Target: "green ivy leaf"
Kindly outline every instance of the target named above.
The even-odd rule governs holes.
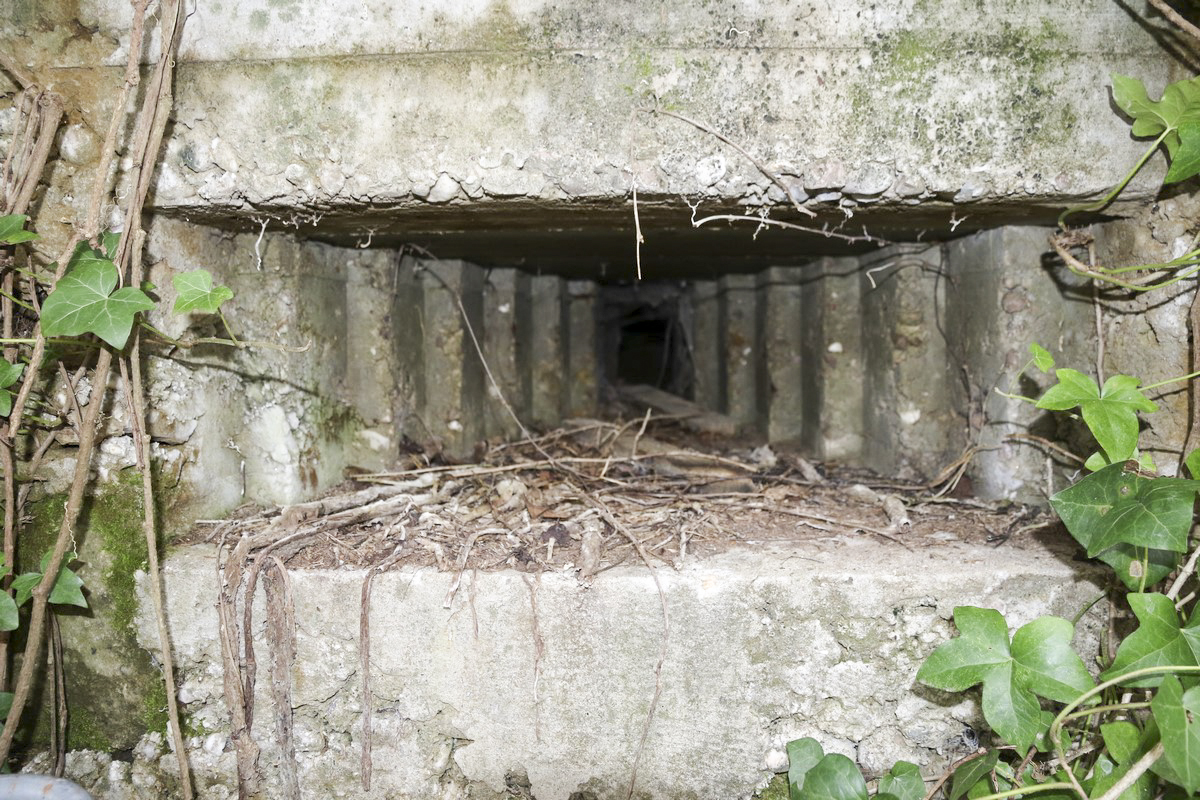
[[[1164,185],[1183,181],[1200,173],[1200,120],[1188,120],[1180,124],[1178,131],[1180,144],[1172,159],[1170,166],[1164,180]]]
[[[1034,361],[1035,366],[1042,372],[1048,373],[1055,367],[1055,360],[1048,350],[1036,343],[1030,343],[1029,349]]]
[[[81,590],[84,584],[82,580],[74,572],[67,568],[66,564],[76,558],[78,554],[72,553],[65,558],[48,599],[51,603],[72,605],[87,608],[88,604]],[[48,566],[53,551],[47,551],[41,561],[40,567],[43,575]]]
[[[1196,492],[1200,489],[1200,481],[1165,477],[1145,477],[1137,471],[1127,471],[1125,463],[1109,465],[1085,477],[1072,486],[1052,496],[1051,505],[1072,534],[1086,549],[1089,557],[1094,557],[1119,544],[1177,552],[1186,551]]]
[[[1161,733],[1164,759],[1178,778],[1180,783],[1189,794],[1194,794],[1200,787],[1200,687],[1193,687],[1185,692],[1178,678],[1172,674],[1165,677],[1151,704],[1151,710]]]
[[[959,692],[978,683],[983,683],[983,716],[999,735],[1022,750],[1028,749],[1049,724],[1035,695],[1068,703],[1093,685],[1084,664],[1069,646],[1074,631],[1071,623],[1057,617],[1041,617],[1017,630],[1010,645],[1006,622],[1000,613],[993,610],[964,606],[954,609],[954,619],[961,636],[939,646],[918,671],[917,679],[936,688]]]
[[[13,693],[9,692],[0,692],[0,717],[6,720],[11,710],[13,697]]]
[[[211,274],[202,268],[176,275],[171,279],[178,294],[174,307],[175,312],[192,312],[215,313],[223,303],[235,295],[228,286],[218,286],[214,288]]]
[[[1078,406],[1085,422],[1111,463],[1131,458],[1136,450],[1139,425],[1136,411],[1153,412],[1158,407],[1138,390],[1139,379],[1125,375],[1110,376],[1101,391],[1091,378],[1075,370],[1063,368],[1056,371],[1059,383],[1049,389],[1037,403],[1038,408],[1062,411]]]
[[[1200,479],[1200,448],[1197,448],[1187,455],[1184,463],[1190,476],[1194,479]]]
[[[865,781],[859,769],[851,759],[841,754],[827,754],[806,773],[801,795],[804,800],[867,800],[867,790]]]
[[[1200,615],[1195,615],[1186,627],[1181,626],[1180,618],[1171,599],[1161,593],[1129,593],[1127,598],[1140,626],[1120,643],[1112,667],[1101,674],[1101,679],[1107,681],[1141,668],[1173,665],[1196,666],[1200,655]],[[1153,687],[1162,682],[1162,675],[1152,675],[1120,683],[1129,687]]]
[[[967,762],[958,767],[954,772],[950,792],[946,800],[957,800],[967,794],[969,790],[981,781],[986,779],[996,765],[1000,754],[999,750],[991,750],[985,755]]]
[[[886,795],[892,797],[896,800],[922,800],[926,792],[926,788],[918,766],[912,763],[904,761],[898,761],[886,775],[880,777],[875,800],[879,800]]]
[[[1177,553],[1151,548],[1138,548],[1125,544],[1120,544],[1099,554],[1096,558],[1111,567],[1127,589],[1139,591],[1146,586],[1153,586],[1168,576],[1178,564],[1181,556]]]
[[[101,237],[102,252],[108,260],[114,260],[116,257],[122,234],[118,232],[105,232]]]
[[[11,596],[4,592],[0,592],[0,631],[8,631],[15,630],[19,624],[19,617],[17,605]]]
[[[12,385],[18,381],[22,375],[25,367],[25,364],[11,364],[4,359],[0,359],[0,388],[6,388]]]
[[[1102,724],[1100,728],[1103,740],[1108,751],[1117,763],[1126,764],[1132,763],[1140,755],[1139,751],[1142,737],[1141,732],[1136,725],[1127,721],[1118,721]]]
[[[1129,769],[1141,754],[1142,732],[1132,723],[1123,721],[1101,725],[1101,733],[1109,753],[1098,756],[1086,787],[1090,795],[1099,796],[1103,794],[1128,773]],[[1134,785],[1118,796],[1118,800],[1151,800],[1155,783],[1152,776],[1147,773],[1139,777]]]
[[[116,266],[100,252],[83,245],[84,252],[77,250],[72,259],[73,267],[59,282],[43,304],[41,319],[43,333],[47,336],[74,336],[92,332],[116,349],[124,348],[137,313],[152,309],[155,304],[143,291],[132,287],[117,289],[118,277]]]
[[[40,238],[36,233],[24,230],[24,226],[28,219],[27,215],[14,214],[10,215],[0,216],[0,244],[16,244],[36,240]]]
[[[800,800],[802,790],[807,773],[819,762],[824,755],[822,747],[814,738],[804,738],[791,741],[786,746],[789,759],[788,782],[790,800]]]
[[[13,397],[8,388],[18,381],[23,373],[25,364],[12,365],[4,359],[0,359],[0,417],[6,417],[11,413]]]
[[[30,573],[24,573],[13,578],[11,586],[15,594],[15,602],[18,607],[22,605],[31,598],[33,589],[41,580],[42,574],[38,572],[32,572]]]
[[[77,606],[87,608],[88,604],[81,590],[84,583],[75,573],[66,567],[66,563],[77,557],[73,552],[65,558],[57,579],[48,598],[51,603]],[[15,602],[18,607],[29,600],[35,587],[40,583],[53,551],[47,551],[40,562],[42,571],[24,573],[14,578],[11,584],[15,594]]]
[[[1112,74],[1114,102],[1133,120],[1132,133],[1136,138],[1157,137],[1165,131],[1167,135],[1164,141],[1170,156],[1174,159],[1180,146],[1179,127],[1186,122],[1200,120],[1200,76],[1167,85],[1159,102],[1150,100],[1144,85],[1138,79]]]

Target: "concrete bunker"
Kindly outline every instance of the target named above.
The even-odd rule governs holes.
[[[263,776],[268,796],[624,798],[635,763],[648,796],[748,797],[784,767],[783,742],[811,733],[876,774],[898,757],[929,763],[957,752],[977,711],[910,692],[915,666],[947,632],[954,605],[1002,606],[1015,623],[1049,612],[1071,616],[1095,579],[1055,543],[1033,539],[996,557],[995,541],[948,536],[934,510],[915,511],[919,548],[841,529],[657,565],[615,564],[587,588],[567,565],[535,575],[497,558],[494,571],[462,570],[438,530],[509,502],[521,490],[496,478],[481,488],[465,480],[479,447],[524,436],[495,393],[538,431],[599,412],[619,385],[651,384],[729,421],[745,445],[769,441],[806,459],[924,482],[974,446],[970,473],[979,496],[1023,501],[1062,484],[1052,457],[1008,439],[1029,423],[1023,406],[992,391],[1020,370],[1029,341],[1048,343],[1066,364],[1094,358],[1092,303],[1044,261],[1047,227],[1066,201],[1100,196],[1140,148],[1108,109],[1104,76],[1116,70],[1162,86],[1178,68],[1145,27],[1108,0],[1071,0],[1072,25],[1046,15],[1043,2],[815,3],[788,0],[751,7],[681,6],[657,16],[591,3],[409,3],[404,24],[282,3],[201,4],[186,24],[173,116],[147,212],[147,260],[169,306],[172,274],[203,267],[236,291],[229,313],[242,339],[308,349],[198,350],[149,362],[155,455],[169,480],[168,532],[227,522],[244,503],[266,506],[235,534],[311,532],[340,513],[316,498],[349,477],[388,472],[399,457],[441,458],[456,492],[418,482],[390,490],[396,519],[355,530],[352,550],[427,539],[429,561],[378,574],[366,606],[377,627],[362,662],[363,582],[376,565],[338,556],[289,571],[296,624],[288,695],[259,689]],[[35,225],[46,238],[64,240],[87,195],[107,117],[109,62],[129,44],[124,5],[28,3],[5,25],[6,45],[88,99],[70,122]],[[220,592],[210,528],[166,559],[166,601],[199,789],[209,798],[230,796],[237,768],[213,598]],[[102,797],[172,791],[162,737],[156,731],[105,752],[74,753],[72,773]],[[1146,381],[1186,372],[1182,346],[1146,365],[1145,340],[1184,341],[1177,302],[1148,312],[1150,332],[1109,317],[1110,365],[1138,364]],[[1096,230],[1102,255],[1142,244],[1168,253],[1190,230],[1191,208],[1168,201],[1150,226],[1116,222]],[[128,434],[117,410],[97,465],[111,478],[132,465]],[[816,208],[815,234],[756,229],[759,212],[792,223],[791,201]],[[659,666],[667,678],[644,752],[637,749]],[[1152,441],[1175,441],[1185,400],[1176,395]],[[172,337],[208,332],[212,319],[156,319]],[[136,627],[145,651],[159,648],[144,589]],[[44,490],[60,493],[70,452],[54,451]],[[655,580],[660,580],[675,622],[665,655]],[[293,752],[271,741],[271,714],[293,721]],[[768,512],[741,504],[722,524],[759,526]],[[361,758],[364,743],[374,745],[375,781],[363,790]],[[524,526],[544,553],[555,517]],[[734,225],[691,226],[703,213],[749,217]],[[567,506],[552,492],[506,512]],[[802,513],[789,489],[765,503]],[[634,281],[634,247],[641,233],[643,281]],[[114,679],[135,695],[142,685],[120,670]],[[479,554],[500,535],[475,530]],[[1157,188],[1151,175],[1132,194]]]

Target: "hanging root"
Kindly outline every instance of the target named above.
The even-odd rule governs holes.
[[[272,555],[265,578],[267,621],[267,640],[271,650],[270,677],[272,698],[275,706],[276,737],[281,749],[280,766],[286,797],[290,800],[300,800],[293,733],[293,709],[291,689],[291,674],[295,656],[295,623],[290,581],[286,567],[278,557]]]

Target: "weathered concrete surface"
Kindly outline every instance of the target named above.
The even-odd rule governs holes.
[[[817,350],[812,359],[812,379],[816,383],[807,412],[812,414],[817,428],[812,444],[813,456],[837,462],[856,464],[861,462],[864,440],[863,388],[865,367],[862,347],[863,331],[861,304],[860,268],[857,260],[827,258],[810,268],[810,274],[821,277],[806,285],[806,306],[808,323],[805,329],[805,340]]]
[[[374,707],[374,777],[370,793],[359,791],[359,750],[362,740],[358,638],[362,573],[353,571],[293,572],[291,585],[298,623],[293,699],[301,786],[312,796],[500,798],[508,775],[527,775],[538,800],[565,800],[577,791],[600,800],[623,797],[655,684],[654,671],[663,642],[662,612],[653,580],[644,567],[617,567],[586,589],[567,571],[534,577],[510,571],[467,575],[451,610],[442,607],[452,574],[405,569],[376,578],[371,603],[371,671]],[[963,728],[977,723],[975,702],[914,687],[912,678],[921,660],[952,632],[948,621],[954,606],[965,603],[1000,608],[1014,625],[1048,612],[1071,617],[1099,590],[1069,556],[1032,542],[1029,549],[976,547],[950,541],[924,541],[911,550],[869,538],[834,538],[737,551],[659,571],[671,617],[661,697],[639,769],[639,798],[744,798],[784,765],[783,745],[793,737],[813,735],[829,750],[850,754],[870,774],[887,769],[897,757],[938,764],[964,752]],[[209,547],[179,550],[167,559],[165,575],[169,617],[188,720],[213,734],[191,742],[204,798],[224,797],[233,780],[234,754],[222,749],[227,731],[215,619],[216,575],[213,551]],[[258,737],[269,741],[274,725],[265,695],[256,716]],[[140,634],[147,649],[156,650],[151,619],[143,607]],[[273,777],[277,750],[268,742],[262,763]]]
[[[1121,373],[1137,376],[1145,386],[1176,378],[1198,369],[1189,351],[1189,306],[1195,301],[1195,280],[1188,280],[1151,292],[1136,294],[1105,290],[1100,294],[1104,343],[1103,376]],[[1194,196],[1180,195],[1162,200],[1134,219],[1095,226],[1097,263],[1109,268],[1168,261],[1193,249],[1194,224],[1200,209],[1200,199]],[[1173,381],[1148,394],[1161,410],[1145,416],[1147,424],[1140,440],[1141,449],[1153,457],[1158,469],[1174,475],[1180,463],[1190,415],[1188,393],[1181,383]]]
[[[1090,291],[1080,285],[1084,282],[1061,267],[1048,268],[1041,263],[1050,231],[1041,227],[1008,227],[974,235],[947,245],[946,306],[944,327],[947,332],[946,348],[951,365],[960,372],[951,389],[957,393],[956,405],[963,410],[970,441],[984,449],[975,456],[971,472],[977,492],[984,496],[1037,502],[1068,485],[1061,464],[1057,467],[1043,447],[1007,438],[1013,434],[1031,434],[1052,440],[1058,439],[1056,416],[998,392],[1037,398],[1054,380],[1032,366],[1023,370],[1031,360],[1029,344],[1035,342],[1049,349],[1060,365],[1092,374],[1096,351]],[[1066,472],[1076,472],[1079,464],[1069,463]]]
[[[708,5],[677,3],[648,14],[576,0],[554,4],[541,0],[405,3],[378,10],[345,0],[317,5],[257,1],[200,4],[185,24],[172,125],[151,206],[191,217],[293,225],[313,235],[389,244],[418,235],[440,255],[485,263],[522,258],[593,272],[599,259],[629,265],[632,237],[629,192],[636,181],[648,232],[647,258],[666,260],[707,247],[712,265],[750,246],[745,232],[696,234],[680,195],[733,207],[785,204],[785,194],[738,152],[685,121],[642,113],[656,104],[716,128],[779,174],[796,200],[815,203],[832,223],[851,212],[881,235],[950,234],[950,210],[965,206],[968,229],[1020,216],[1049,220],[1066,198],[1097,195],[1115,182],[1142,148],[1110,106],[1107,84],[1110,71],[1143,77],[1153,93],[1175,75],[1169,58],[1130,10],[1109,0],[1022,0],[994,5],[962,0],[906,0],[896,3],[784,0]],[[128,45],[128,5],[117,0],[23,5],[0,22],[1,43],[36,75],[51,79],[82,108],[72,127],[69,170],[90,181],[89,159],[107,126],[107,103]],[[68,174],[49,196],[53,219],[82,206],[89,193]],[[839,246],[833,239],[764,236],[778,254]],[[536,253],[505,234],[516,229],[546,236]],[[1134,194],[1149,192],[1162,173],[1159,166],[1139,177]]]
[[[954,383],[959,380],[939,314],[945,306],[945,287],[939,276],[944,263],[941,248],[933,247],[920,251],[895,249],[883,252],[859,265],[863,327],[863,363],[864,455],[869,467],[880,472],[918,479],[933,477],[966,448],[967,440],[953,397]]]

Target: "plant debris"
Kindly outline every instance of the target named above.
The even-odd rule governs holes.
[[[864,535],[885,538],[894,546],[914,547],[953,540],[983,543],[1010,541],[1017,521],[1024,531],[1054,525],[1053,518],[1018,505],[936,497],[927,484],[906,484],[828,467],[821,474],[806,460],[780,452],[764,458],[766,446],[738,449],[731,438],[709,437],[699,449],[696,436],[667,421],[656,423],[655,437],[634,430],[636,425],[576,419],[569,425],[534,439],[493,445],[476,465],[426,464],[393,472],[359,474],[318,500],[282,508],[244,509],[232,519],[193,533],[192,540],[249,537],[248,554],[267,547],[290,568],[328,569],[373,567],[387,560],[390,566],[422,566],[447,571],[513,569],[524,572],[575,570],[586,581],[619,564],[637,563],[633,544],[603,518],[588,496],[601,502],[634,535],[652,558],[670,567],[733,547]]]

